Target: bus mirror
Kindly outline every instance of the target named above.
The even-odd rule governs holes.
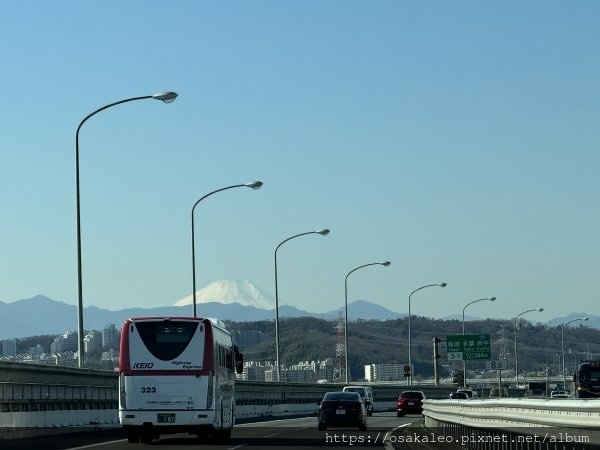
[[[239,374],[243,373],[243,354],[238,351],[236,346],[235,351],[235,365],[236,373]]]

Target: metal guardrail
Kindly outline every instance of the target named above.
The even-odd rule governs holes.
[[[423,408],[425,419],[425,425],[440,434],[452,437],[458,442],[468,443],[464,448],[475,449],[497,449],[508,448],[512,449],[529,448],[560,449],[583,449],[600,448],[600,401],[593,399],[587,400],[577,399],[510,399],[458,400],[425,400]],[[525,447],[516,444],[527,444],[535,446]]]
[[[474,426],[500,427],[505,426],[532,426],[585,428],[589,429],[596,428],[600,429],[600,401],[593,399],[588,400],[582,399],[491,399],[475,400],[426,400],[424,409],[427,415],[448,419],[450,415],[454,421]]]

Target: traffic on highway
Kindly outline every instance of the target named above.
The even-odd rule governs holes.
[[[457,449],[461,442],[448,442],[448,439],[432,434],[422,427],[422,416],[414,414],[398,418],[394,412],[376,412],[369,419],[369,428],[365,431],[360,431],[355,427],[342,427],[319,431],[316,416],[236,425],[230,438],[219,442],[209,442],[205,440],[198,440],[195,435],[183,434],[175,434],[164,436],[150,444],[136,443],[129,443],[126,434],[122,429],[116,428],[86,433],[75,433],[29,439],[7,441],[2,445],[2,449],[36,450],[43,448],[47,450],[134,450],[151,444],[167,450],[172,449],[182,450],[202,448],[208,450],[236,450],[291,449],[298,450],[309,449],[313,450],[346,447],[354,449],[369,448],[377,448],[389,450],[404,448],[416,449],[428,447],[438,449]],[[429,445],[435,442],[434,446]]]

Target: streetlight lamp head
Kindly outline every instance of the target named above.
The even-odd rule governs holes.
[[[588,319],[590,318],[586,317],[581,320],[585,321],[590,320]]]
[[[170,103],[174,101],[177,98],[178,94],[174,92],[168,91],[166,92],[161,92],[153,95],[152,98],[158,100],[159,100],[165,103]]]
[[[540,312],[544,311],[544,308],[538,308],[537,311]]]
[[[488,300],[493,301],[497,300],[496,299],[496,297],[492,297]]]
[[[391,262],[390,261],[386,261],[381,263],[380,264],[386,267],[390,266],[391,264]]]
[[[249,187],[255,190],[257,190],[261,188],[263,184],[261,181],[255,181],[244,184],[247,187]]]
[[[329,234],[330,232],[330,230],[328,229],[319,229],[321,230],[317,230],[316,233],[321,234],[319,235],[325,236]]]
[[[447,283],[444,282],[440,284],[438,285],[443,288],[447,286]]]

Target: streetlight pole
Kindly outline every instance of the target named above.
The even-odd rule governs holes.
[[[345,350],[345,383],[348,384],[349,378],[348,346],[348,279],[349,275],[355,271],[368,266],[377,265],[381,265],[387,267],[392,263],[389,261],[385,261],[383,262],[378,262],[366,264],[355,268],[348,273],[345,278],[345,319],[344,328]]]
[[[533,309],[527,310],[521,313],[514,317],[514,354],[515,376],[515,387],[518,387],[518,367],[517,344],[517,321],[520,316],[530,312],[541,312],[545,309],[541,308],[536,308],[538,309]]]
[[[474,303],[476,303],[482,301],[492,301],[492,302],[496,300],[496,297],[491,297],[489,298],[483,298],[471,301],[464,306],[462,313],[462,334],[464,337],[465,333],[465,311],[468,306]],[[466,362],[463,357],[463,387],[466,387]]]
[[[138,100],[149,99],[154,99],[159,100],[165,103],[170,103],[174,101],[178,95],[176,92],[162,92],[153,95],[129,98],[112,103],[104,106],[87,115],[79,124],[76,131],[75,154],[76,186],[76,235],[77,257],[78,295],[78,303],[77,307],[78,315],[78,365],[81,369],[84,365],[83,325],[83,298],[82,275],[82,256],[81,233],[81,217],[80,194],[79,144],[79,133],[82,126],[86,121],[96,114],[106,109],[120,104]]]
[[[280,247],[285,243],[292,239],[302,236],[312,234],[319,234],[323,236],[327,236],[330,232],[330,229],[319,229],[319,230],[301,233],[290,237],[286,239],[279,243],[275,249],[274,254],[275,293],[276,309],[275,331],[276,349],[276,373],[277,381],[280,382],[280,357],[279,334],[279,309],[278,286],[277,261],[277,252]]]
[[[191,213],[191,238],[192,260],[193,295],[193,318],[197,317],[196,311],[197,307],[196,292],[196,282],[195,259],[195,244],[194,211],[197,205],[204,199],[216,193],[226,190],[239,187],[248,187],[254,190],[258,190],[262,187],[263,183],[259,181],[254,181],[247,183],[234,185],[222,188],[211,192],[205,195],[196,201],[192,208]]]
[[[410,293],[408,301],[408,364],[410,368],[410,374],[408,378],[409,385],[412,385],[412,378],[413,374],[412,363],[412,353],[411,346],[412,348],[411,337],[411,298],[413,294],[422,289],[435,286],[438,286],[443,288],[447,286],[447,283],[443,282],[438,284],[430,284],[422,286],[416,289]]]
[[[565,364],[564,341],[564,330],[565,326],[573,322],[580,321],[585,321],[589,320],[588,316],[583,318],[577,318],[561,324],[561,349],[562,363],[563,385],[563,389],[567,390],[566,389],[566,374]]]

